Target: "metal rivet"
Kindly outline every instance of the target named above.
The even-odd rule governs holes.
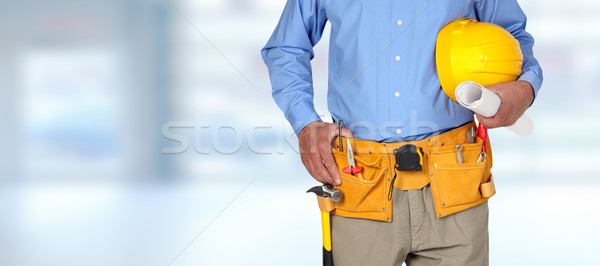
[[[387,153],[386,155],[383,156],[386,157],[387,157]]]
[[[445,203],[442,203],[443,208],[445,205]]]
[[[369,154],[372,154],[372,151],[369,151]]]
[[[387,210],[385,209],[387,208],[383,208],[383,211]]]
[[[444,143],[442,141],[441,146],[444,146]]]
[[[429,143],[431,139],[428,139],[428,141]]]
[[[388,178],[388,181],[390,181],[392,180]]]
[[[390,219],[390,217],[387,217],[388,222]]]
[[[385,168],[383,172],[386,173],[387,173],[387,168]]]
[[[441,216],[443,214],[439,213],[438,216]]]
[[[437,164],[434,164],[434,167],[438,167]]]
[[[433,173],[430,173],[430,176],[433,176]]]

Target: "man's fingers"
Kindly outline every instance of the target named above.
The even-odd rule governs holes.
[[[533,90],[531,84],[525,81],[512,81],[510,82],[505,82],[486,86],[486,88],[499,96],[502,102],[498,111],[493,117],[485,118],[479,115],[477,117],[481,124],[489,128],[507,127],[513,125],[523,114],[530,105],[533,100]]]
[[[496,118],[495,117],[491,117],[487,118],[477,114],[477,116],[476,114],[478,121],[486,127],[486,128],[490,129],[499,127],[499,124]]]
[[[354,138],[352,131],[346,128],[342,128],[342,130],[341,134],[343,137],[350,138]]]
[[[312,164],[309,158],[308,159],[308,155],[302,155],[301,158],[301,160],[305,168],[309,173],[312,177],[313,175],[313,169]]]
[[[307,170],[312,177],[316,180],[322,183],[326,183],[326,180],[325,180],[320,176],[315,168],[314,164],[312,159],[308,158],[307,157],[307,161],[305,165]]]
[[[302,160],[304,165],[311,176],[315,179],[323,183],[335,185],[339,185],[341,180],[331,149],[331,143],[335,137],[339,135],[339,125],[325,122],[318,122],[314,122],[308,125],[298,134]],[[352,132],[346,128],[342,128],[341,135],[348,138],[353,138]]]
[[[310,165],[309,160],[307,160],[305,155],[301,155],[301,161],[308,172],[309,168]]]
[[[341,179],[337,170],[337,166],[334,159],[331,151],[329,147],[329,145],[322,145],[320,150],[321,158],[325,167],[328,172],[330,177],[332,178],[332,183],[330,184],[336,185],[340,185],[341,183]]]
[[[313,156],[311,156],[312,161],[311,161],[315,173],[318,177],[318,179],[324,183],[331,184],[333,184],[333,179],[325,167],[321,158],[320,154],[316,154]]]
[[[483,121],[487,119],[487,118],[482,116],[482,115],[476,113],[475,115],[478,121],[478,122],[483,124]]]

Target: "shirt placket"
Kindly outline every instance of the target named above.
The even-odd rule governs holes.
[[[402,57],[401,40],[401,32],[404,26],[404,22],[402,16],[402,1],[394,0],[392,3],[392,16],[389,23],[393,24],[392,29],[392,41],[390,45],[391,53],[391,57],[387,60],[391,60],[390,79],[390,91],[388,92],[390,100],[391,119],[393,120],[392,126],[387,129],[390,135],[402,138],[403,134],[403,123],[399,122],[403,120],[403,114],[401,108],[402,96],[402,77],[401,72],[403,63]]]

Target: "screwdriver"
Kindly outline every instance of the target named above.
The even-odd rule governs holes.
[[[467,139],[466,143],[475,143],[475,131],[473,127],[470,127],[467,132]]]

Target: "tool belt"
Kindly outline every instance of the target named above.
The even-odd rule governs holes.
[[[495,194],[495,190],[491,173],[492,163],[491,148],[488,139],[486,157],[480,158],[483,142],[481,138],[476,137],[474,143],[465,143],[468,131],[470,127],[476,128],[475,123],[471,122],[450,131],[431,137],[416,141],[385,143],[354,139],[349,139],[354,151],[356,166],[363,167],[361,177],[346,173],[342,169],[348,164],[346,154],[346,139],[342,138],[342,152],[339,148],[339,141],[336,137],[335,144],[332,150],[342,181],[341,185],[335,187],[342,191],[343,197],[341,201],[335,203],[328,199],[319,199],[319,206],[321,210],[330,211],[332,214],[347,217],[387,221],[392,221],[392,186],[402,190],[420,189],[430,183],[433,196],[435,210],[439,218],[467,209],[482,203]],[[420,171],[397,171],[396,158],[393,151],[409,144],[413,144],[421,155],[420,162],[422,166]]]

